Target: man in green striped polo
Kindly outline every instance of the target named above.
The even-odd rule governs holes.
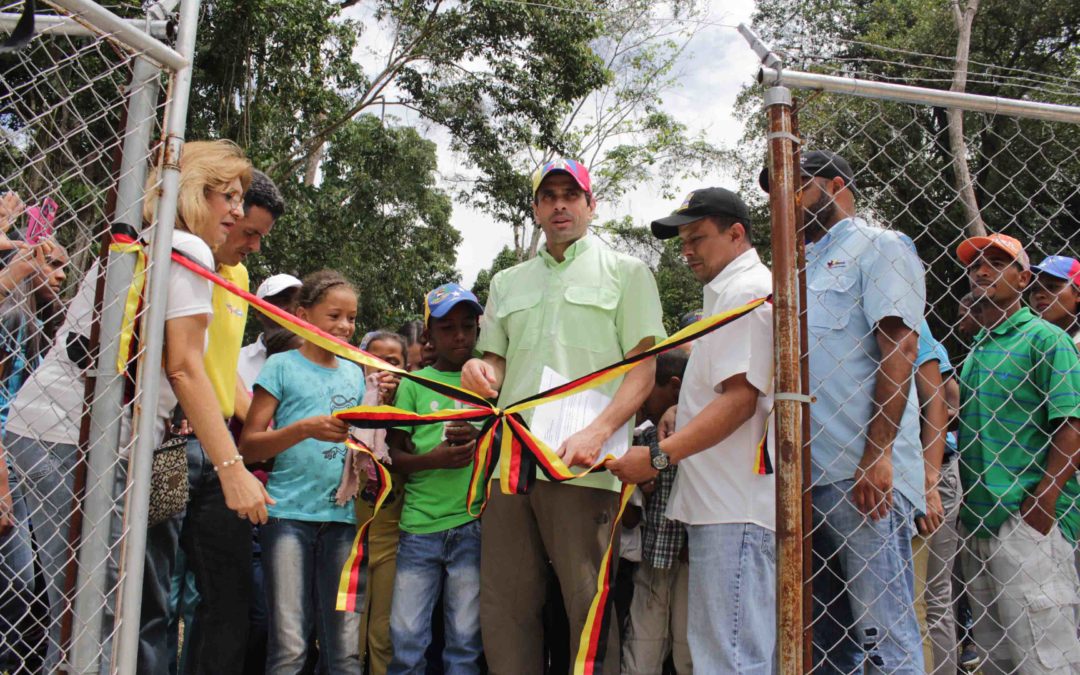
[[[1073,547],[1080,532],[1080,488],[1075,475],[1080,443],[1080,357],[1067,333],[1038,317],[1022,304],[1022,295],[1031,278],[1029,260],[1019,240],[999,234],[965,240],[956,251],[965,267],[983,329],[961,371],[960,467],[965,496],[961,511],[962,535],[967,539],[960,558],[974,615],[973,640],[989,659],[983,666],[983,673],[1080,673],[1080,642],[1077,638],[1077,613],[1080,608],[1080,581],[1073,563]]]

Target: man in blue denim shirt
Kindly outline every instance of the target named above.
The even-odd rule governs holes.
[[[806,228],[810,387],[817,400],[811,406],[814,581],[814,617],[813,632],[815,672],[922,673],[924,668],[919,630],[913,607],[912,535],[914,517],[925,512],[924,473],[917,401],[912,378],[925,302],[924,270],[908,237],[896,232],[878,228],[855,216],[853,173],[845,159],[826,150],[803,154],[801,200]]]

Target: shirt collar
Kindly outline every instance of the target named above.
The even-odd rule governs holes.
[[[569,246],[564,253],[564,259],[562,262],[555,260],[553,256],[548,252],[546,245],[539,251],[539,255],[548,267],[557,267],[572,262],[575,258],[588,250],[593,246],[592,237],[587,234]]]
[[[816,250],[822,250],[830,244],[833,239],[839,238],[849,230],[859,225],[865,225],[867,221],[858,217],[849,217],[835,223],[825,234],[822,238],[815,242],[806,244],[808,252]]]
[[[754,267],[761,264],[759,256],[753,247],[739,255],[709,282],[704,287],[717,295],[721,295],[728,284],[737,276]]]
[[[1035,319],[1035,316],[1027,306],[1022,308],[988,331],[984,330],[979,337],[985,337],[987,333],[995,335],[1003,335],[1028,322]]]

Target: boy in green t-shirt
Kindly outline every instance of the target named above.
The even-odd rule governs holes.
[[[445,637],[444,666],[447,673],[478,673],[482,651],[479,620],[480,522],[468,513],[465,503],[478,430],[468,423],[452,422],[390,430],[387,439],[394,469],[407,477],[400,529],[390,626],[394,655],[388,671],[390,675],[424,673],[425,652],[431,641],[431,614],[441,591],[445,591]],[[425,299],[425,323],[429,342],[436,355],[434,364],[415,373],[438,382],[461,386],[461,366],[472,356],[478,337],[479,317],[484,310],[473,294],[455,284],[446,284],[430,292]],[[461,406],[457,402],[409,380],[402,380],[396,394],[395,407],[425,413]]]

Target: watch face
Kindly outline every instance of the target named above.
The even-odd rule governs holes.
[[[668,457],[662,453],[658,453],[651,458],[651,463],[653,467],[658,470],[662,470],[668,467],[669,461]]]

